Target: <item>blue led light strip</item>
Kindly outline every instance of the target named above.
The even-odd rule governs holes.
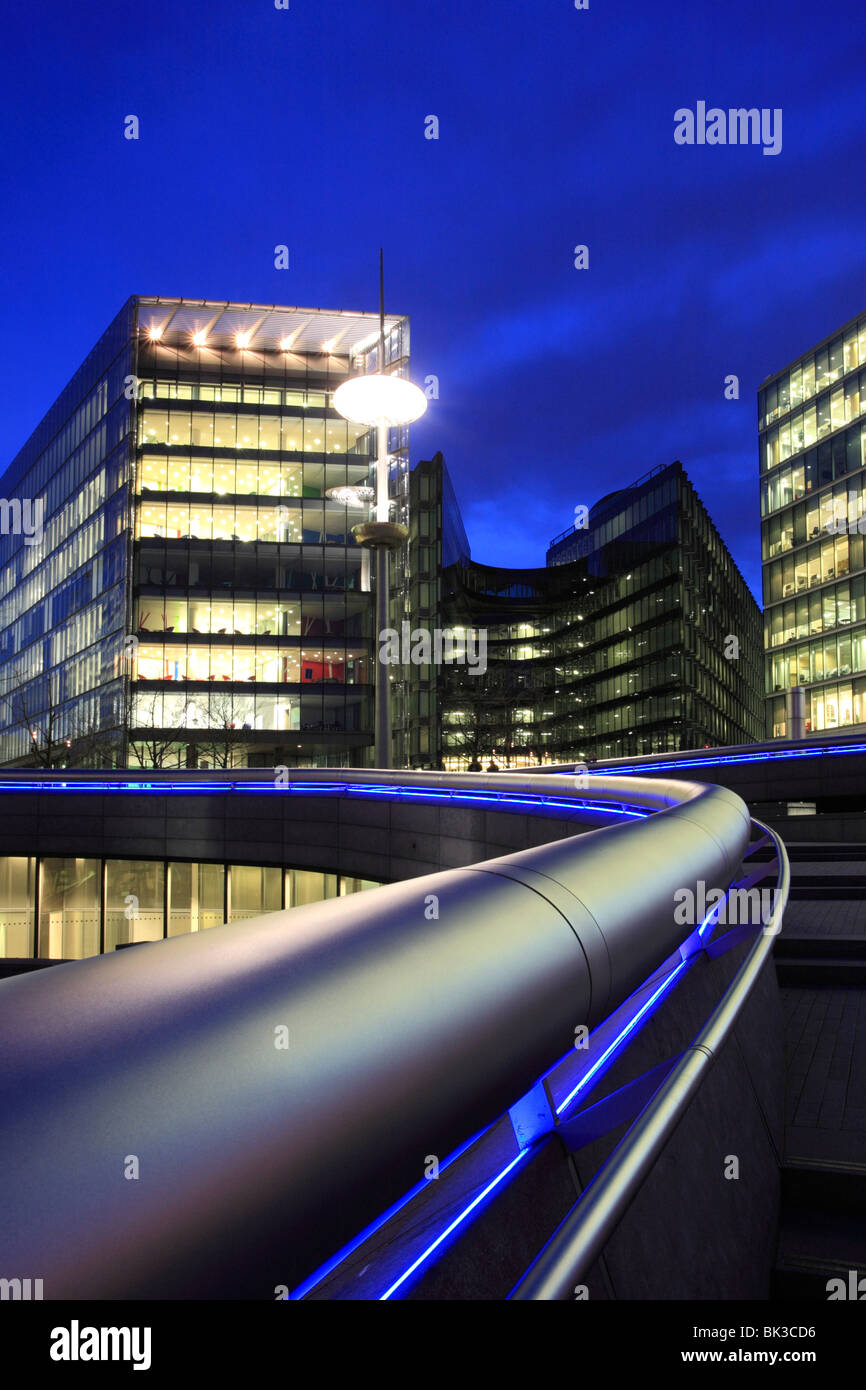
[[[61,782],[35,780],[11,782],[0,780],[0,792],[77,793],[147,793],[157,795],[189,795],[217,793],[234,793],[258,795],[282,795],[288,792],[306,794],[340,793],[350,796],[380,796],[393,799],[405,796],[470,804],[480,803],[504,806],[561,807],[565,809],[590,811],[594,814],[636,819],[644,818],[652,813],[644,808],[610,804],[585,797],[571,799],[540,794],[536,797],[511,795],[505,792],[497,792],[356,783],[307,781],[278,786],[267,782],[250,783],[233,781],[198,783],[107,782],[65,780]]]
[[[402,795],[503,802],[514,804],[560,804],[604,810],[583,799],[570,801],[540,796],[536,799],[515,797],[488,792],[434,788],[318,782],[307,782],[276,786],[265,782],[249,783],[230,781],[203,783],[164,783],[78,780],[48,781],[35,779],[27,781],[0,781],[0,792],[145,792],[188,795],[211,792],[231,792],[258,794],[313,791],[347,791],[372,795]],[[773,751],[769,750],[736,755],[708,750],[706,755],[619,765],[608,763],[587,769],[590,776],[617,776],[636,775],[656,769],[665,770],[756,763],[794,759],[866,754],[866,742],[848,745],[825,745],[808,748]],[[646,815],[642,810],[621,810],[619,814]],[[568,772],[551,772],[550,776],[557,778],[574,775]]]
[[[703,935],[709,926],[718,924],[712,920],[716,916],[723,905],[727,903],[728,896],[731,890],[729,889],[723,898],[709,910],[698,929],[698,937],[703,941]]]
[[[616,765],[607,763],[586,769],[590,775],[603,776],[637,775],[654,769],[665,770],[754,763],[826,756],[863,755],[866,751],[866,744],[848,745],[825,745],[812,748],[773,751],[765,750],[755,753],[734,755],[720,752],[716,755],[709,749],[704,756],[673,760],[661,759],[634,764]],[[555,774],[561,776],[574,775],[568,772]]]
[[[529,1154],[531,1149],[527,1148],[520,1151],[516,1157],[488,1183],[484,1189],[473,1200],[440,1234],[416,1259],[380,1297],[378,1301],[385,1301],[423,1264],[452,1232],[461,1224],[516,1166],[522,1160]]]
[[[291,1301],[299,1301],[348,1258],[413,1199],[429,1188],[429,1181],[425,1176],[333,1256],[319,1267],[291,1292]],[[496,1124],[498,1120],[486,1126],[467,1140],[438,1164],[440,1175],[465,1153]]]
[[[558,1117],[587,1083],[620,1046],[624,1040],[635,1028],[645,1016],[654,1003],[664,994],[683,970],[689,965],[691,956],[682,960],[664,979],[659,986],[627,1023],[594,1064],[583,1075],[569,1094],[556,1108],[555,1112]]]

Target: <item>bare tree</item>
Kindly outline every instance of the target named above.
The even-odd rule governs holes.
[[[14,687],[6,697],[8,724],[21,726],[27,736],[28,746],[20,761],[25,764],[48,768],[64,766],[69,750],[69,741],[62,733],[62,720],[58,702],[56,676],[53,684],[50,672],[37,675],[20,673],[16,679]]]
[[[477,771],[482,769],[481,759],[485,751],[491,751],[491,729],[484,716],[483,701],[474,693],[459,694],[449,691],[448,705],[452,707],[443,710],[442,725],[442,751],[444,757],[461,757],[469,760],[469,771]]]
[[[22,724],[29,737],[29,750],[23,757],[26,762],[35,761],[37,766],[48,768],[62,766],[68,751],[68,743],[58,735],[58,712],[53,705],[39,714],[32,712],[26,693],[17,690],[10,700],[12,722]]]
[[[19,761],[26,765],[36,765],[47,769],[67,767],[114,767],[118,759],[117,731],[101,726],[99,693],[62,704],[58,698],[59,674],[55,672],[33,679],[21,678],[5,701],[9,725],[19,725],[27,736],[27,748]]]
[[[518,750],[514,748],[515,735],[526,727],[520,713],[528,706],[536,713],[540,696],[538,672],[518,668],[526,663],[503,662],[493,663],[484,674],[473,675],[465,668],[456,665],[447,672],[442,699],[443,756],[461,756],[469,760],[469,770],[483,770],[483,758],[502,759],[507,767]],[[459,723],[448,718],[448,711],[462,714]]]
[[[243,716],[243,706],[240,699],[233,690],[213,691],[210,697],[209,708],[209,721],[212,727],[207,737],[198,743],[199,753],[209,758],[215,768],[230,769],[236,765],[237,752],[240,742],[239,733]]]
[[[167,729],[161,725],[162,705],[162,693],[155,691],[143,694],[138,690],[135,705],[136,737],[134,741],[130,738],[129,749],[130,765],[151,768],[162,768],[171,765],[171,759],[177,757],[176,744],[181,730]],[[156,723],[158,713],[160,717],[160,725]],[[129,728],[132,733],[130,718]]]
[[[91,698],[79,702],[70,713],[67,725],[67,735],[64,741],[67,754],[65,765],[71,767],[115,767],[121,764],[121,744],[118,736],[121,732],[120,728],[103,725],[101,714],[101,692],[94,692]]]

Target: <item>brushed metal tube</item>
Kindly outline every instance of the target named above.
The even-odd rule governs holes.
[[[443,1156],[509,1107],[572,1044],[575,1024],[597,1022],[678,945],[684,930],[673,922],[673,891],[683,885],[728,886],[747,845],[750,824],[744,803],[726,789],[698,784],[603,778],[584,797],[595,804],[643,806],[658,813],[478,864],[0,982],[0,1240],[6,1276],[42,1277],[47,1297],[272,1297],[274,1284],[294,1284],[419,1180],[428,1154]],[[331,785],[421,786],[457,796],[471,791],[568,799],[547,777],[397,774],[327,770]],[[256,786],[254,777],[218,778],[220,785]],[[291,782],[312,783],[323,773],[294,771]],[[141,1177],[128,1181],[123,1165],[135,1157]],[[274,1030],[285,1028],[290,1045],[277,1049]],[[148,776],[146,782],[170,786],[177,778]]]
[[[775,847],[779,864],[779,885],[775,908],[765,928],[760,932],[717,1008],[654,1097],[623,1137],[599,1177],[592,1182],[510,1295],[511,1301],[550,1301],[571,1299],[575,1284],[588,1272],[630,1207],[653,1164],[666,1146],[732,1029],[769,955],[787,903],[790,884],[790,868],[785,846],[776,833],[756,820],[754,824],[768,835]]]

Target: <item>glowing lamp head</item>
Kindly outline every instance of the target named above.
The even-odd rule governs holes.
[[[280,350],[285,352],[291,349],[293,339],[290,337],[285,337],[280,340],[279,345]]]
[[[427,407],[427,398],[422,390],[406,379],[382,374],[370,374],[348,379],[334,393],[334,407],[346,420],[373,426],[383,421],[391,427],[414,422],[423,415]]]
[[[151,341],[157,341],[162,338],[163,330],[163,325],[151,324],[147,330],[148,336]]]
[[[194,346],[204,346],[207,339],[206,330],[199,330],[194,333],[192,339]]]
[[[251,340],[251,332],[238,332],[236,335],[236,344],[239,349],[245,349],[249,347]]]

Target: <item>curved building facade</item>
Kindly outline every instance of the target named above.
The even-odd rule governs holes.
[[[484,680],[459,666],[441,668],[442,758],[446,767],[457,769],[479,765],[521,766],[535,762],[600,759],[754,741],[762,734],[761,612],[679,461],[603,498],[589,512],[585,528],[572,528],[550,544],[547,569],[508,570],[464,560],[444,570],[442,594],[443,624],[486,630],[488,668]]]

